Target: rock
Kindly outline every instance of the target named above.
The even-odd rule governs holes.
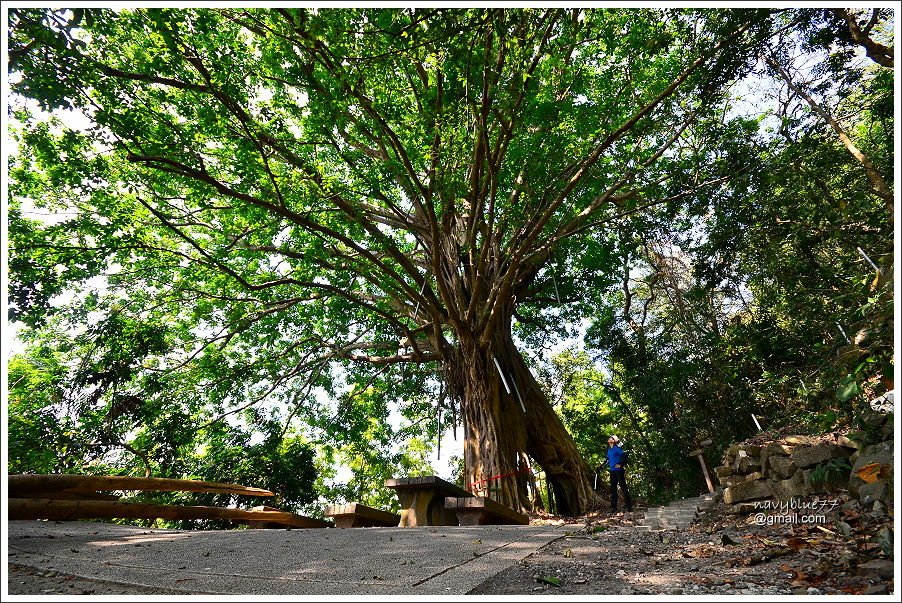
[[[759,457],[745,456],[740,459],[738,465],[738,473],[746,474],[758,471],[761,467],[761,462]]]
[[[884,425],[887,420],[887,414],[882,413],[871,410],[866,410],[860,415],[859,420],[863,427],[864,426],[876,429]]]
[[[742,502],[737,504],[727,505],[725,511],[730,514],[742,514],[742,515],[754,512],[760,509],[754,503],[746,502]]]
[[[806,481],[803,472],[795,472],[791,478],[778,481],[768,480],[768,484],[769,490],[772,496],[780,500],[787,500],[807,495],[811,493],[811,487]]]
[[[849,449],[829,443],[822,443],[815,446],[799,446],[794,449],[791,456],[792,461],[797,467],[802,468],[809,467],[826,461],[835,458],[848,458],[853,453]]]
[[[882,578],[892,578],[894,574],[894,561],[887,559],[874,559],[858,566],[858,574],[876,576]]]
[[[739,450],[736,455],[734,460],[731,466],[735,472],[739,472],[740,465],[744,459],[748,457],[748,453],[743,450]]]
[[[745,476],[744,482],[745,481],[754,481],[760,479],[764,477],[762,473],[760,472],[754,472]]]
[[[750,500],[770,497],[771,493],[766,480],[757,480],[753,481],[740,483],[725,489],[724,494],[724,501],[727,505]]]
[[[771,478],[786,479],[790,478],[796,473],[797,467],[790,457],[781,455],[773,455],[768,458],[768,464]]]
[[[745,480],[744,476],[731,476],[725,477],[719,480],[720,485],[724,488],[732,487],[735,484],[744,482]]]
[[[794,446],[781,444],[776,442],[772,442],[764,447],[764,451],[769,455],[790,455],[794,448]]]
[[[859,449],[859,443],[851,439],[844,435],[839,435],[837,438],[837,445],[841,446],[846,448]]]
[[[818,595],[823,594],[821,590],[815,587],[808,587],[806,591],[806,594],[811,595]]]
[[[887,501],[892,497],[888,487],[887,483],[878,481],[870,484],[864,484],[858,488],[858,495],[862,501],[866,504],[877,501]]]
[[[715,473],[719,479],[720,478],[732,475],[734,474],[732,467],[727,465],[723,465],[715,468]]]
[[[892,555],[894,551],[894,533],[891,527],[884,526],[877,532],[876,539],[885,555]]]
[[[760,471],[763,477],[769,477],[769,473],[768,460],[770,456],[766,449],[762,449],[761,456],[760,454],[759,458],[761,465]]]
[[[802,445],[812,445],[814,442],[814,440],[808,436],[794,435],[783,438],[783,441],[787,444],[791,446]]]
[[[894,460],[894,441],[886,441],[860,449],[852,467],[848,488],[852,495],[859,499],[870,493],[874,499],[879,499],[888,502],[889,498],[882,498],[877,496],[879,488],[866,488],[866,494],[861,494],[860,489],[864,486],[869,485],[858,473],[865,467],[872,464],[886,466],[882,472],[884,478],[879,477],[872,483],[887,483],[893,474]],[[891,492],[891,488],[886,489]]]
[[[760,456],[762,451],[762,447],[758,445],[741,445],[739,450],[743,451],[749,456],[756,457]]]

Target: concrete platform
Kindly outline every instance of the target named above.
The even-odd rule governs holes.
[[[575,525],[320,529],[257,529],[218,531],[191,531],[163,530],[90,522],[8,521],[7,562],[109,582],[170,589],[174,595],[207,594],[234,595],[462,595],[552,541],[581,526]]]

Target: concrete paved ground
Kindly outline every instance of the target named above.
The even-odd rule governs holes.
[[[552,541],[582,527],[575,525],[320,529],[298,529],[207,531],[162,530],[91,522],[9,521],[7,537],[8,562],[104,581],[171,589],[173,594],[272,595],[462,595]]]

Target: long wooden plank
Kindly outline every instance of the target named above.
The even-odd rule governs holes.
[[[107,519],[117,518],[130,519],[168,519],[172,520],[195,519],[224,519],[240,521],[259,521],[282,524],[300,528],[313,528],[330,527],[329,523],[321,520],[310,518],[283,511],[265,510],[250,510],[200,506],[161,505],[112,501],[80,500],[60,500],[17,498],[9,498],[8,503],[8,516],[10,520],[46,519],[50,520]]]
[[[9,496],[13,496],[32,493],[47,492],[72,489],[98,491],[136,490],[157,491],[181,491],[236,494],[251,496],[268,497],[273,495],[272,491],[235,484],[166,478],[145,478],[126,476],[106,476],[55,474],[18,474],[8,476]]]
[[[74,489],[66,489],[47,492],[40,492],[26,493],[18,492],[9,494],[9,498],[26,498],[49,499],[86,500],[105,500],[112,501],[119,500],[119,496],[99,492],[90,490]]]

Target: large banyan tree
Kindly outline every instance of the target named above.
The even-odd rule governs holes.
[[[14,115],[22,125],[10,192],[13,221],[11,306],[14,318],[37,324],[56,294],[101,274],[107,291],[123,293],[113,306],[78,296],[87,325],[99,314],[145,316],[165,307],[172,320],[194,325],[180,336],[147,347],[169,371],[214,359],[224,349],[244,349],[248,364],[268,369],[233,373],[236,379],[257,379],[260,389],[296,388],[297,378],[341,362],[348,370],[405,365],[438,373],[464,425],[465,482],[473,483],[504,474],[499,498],[513,507],[530,508],[525,468],[534,460],[545,471],[561,513],[579,513],[597,502],[588,468],[518,349],[512,330],[516,324],[539,333],[588,311],[613,272],[619,219],[674,202],[719,183],[678,144],[688,127],[710,113],[726,83],[748,66],[768,15],[763,11],[527,9],[147,9],[10,10],[9,75],[17,102]],[[22,218],[23,204],[49,208],[59,215],[47,224]]]

